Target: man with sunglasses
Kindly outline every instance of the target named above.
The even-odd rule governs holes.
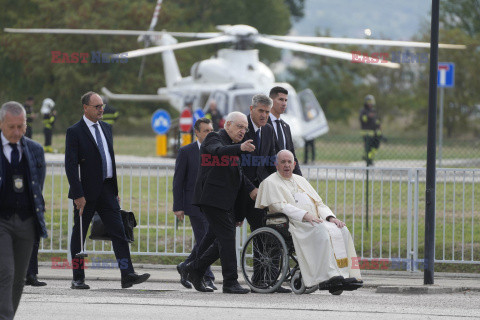
[[[120,211],[112,132],[110,125],[102,121],[103,113],[105,106],[100,96],[94,92],[87,92],[81,98],[84,114],[81,120],[66,130],[65,168],[70,187],[68,198],[73,200],[75,209],[74,218],[74,224],[71,241],[71,251],[73,270],[73,279],[71,289],[89,289],[89,285],[85,284],[84,258],[75,258],[81,249],[80,241],[85,239],[89,225],[96,210],[98,212],[107,231],[111,237],[113,249],[118,262],[121,273],[121,288],[128,288],[135,284],[143,283],[151,276],[147,273],[140,275],[135,273],[131,261],[129,248],[125,233]],[[83,231],[83,238],[80,237],[80,219],[82,219]]]

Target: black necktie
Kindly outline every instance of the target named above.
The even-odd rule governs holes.
[[[280,150],[281,150],[285,149],[284,138],[281,126],[281,120],[275,120],[276,124],[277,132],[277,138]]]
[[[95,132],[97,144],[99,149],[102,161],[102,168],[103,176],[103,180],[105,180],[107,176],[107,164],[105,152],[101,135],[98,128],[98,124],[94,124],[93,127],[95,128]]]
[[[12,148],[11,155],[11,163],[12,167],[17,168],[19,164],[19,157],[20,159],[19,151],[17,147],[17,143],[9,143],[10,147]]]
[[[261,139],[260,136],[261,129],[259,129],[261,128],[257,129],[255,139],[255,144],[257,149],[260,150]]]

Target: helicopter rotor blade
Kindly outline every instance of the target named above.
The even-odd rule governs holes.
[[[209,32],[202,33],[180,32],[157,31],[137,30],[118,30],[96,29],[59,29],[37,28],[4,28],[4,31],[8,33],[18,33],[41,34],[66,34],[89,35],[115,35],[138,36],[160,36],[163,34],[167,33],[175,37],[185,37],[205,39],[221,36],[223,33]]]
[[[125,56],[129,58],[133,58],[138,57],[149,55],[166,51],[171,50],[175,50],[192,47],[212,44],[230,42],[235,39],[231,36],[223,35],[215,38],[199,40],[180,43],[170,45],[158,46],[125,52],[120,54],[120,56]]]
[[[263,44],[275,47],[314,54],[352,61],[358,62],[362,63],[362,61],[369,61],[371,57],[364,57],[363,55],[359,54],[355,56],[351,53],[330,49],[311,46],[297,43],[281,41],[267,38],[262,36],[258,36],[256,41]],[[399,63],[394,63],[383,59],[380,63],[374,63],[374,65],[395,69],[400,67]]]
[[[324,37],[293,36],[289,36],[265,35],[266,38],[277,40],[293,42],[311,43],[326,44],[346,44],[369,45],[387,46],[398,47],[407,47],[430,48],[430,43],[425,42],[405,41],[386,40],[374,39],[364,39],[346,38]],[[466,45],[446,44],[439,44],[439,48],[448,49],[466,49]]]

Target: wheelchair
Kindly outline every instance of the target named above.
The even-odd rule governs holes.
[[[243,275],[246,282],[252,291],[259,293],[274,293],[285,282],[289,282],[292,291],[296,294],[308,294],[318,290],[318,285],[311,287],[306,287],[303,282],[298,262],[295,256],[295,249],[291,235],[288,230],[289,222],[288,217],[282,213],[275,213],[273,214],[267,214],[263,223],[264,226],[252,232],[246,241],[241,254],[241,266]],[[329,292],[333,295],[339,295],[343,293],[343,290],[330,289]]]

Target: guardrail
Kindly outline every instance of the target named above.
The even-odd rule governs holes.
[[[422,168],[394,168],[323,166],[303,166],[302,170],[324,201],[341,220],[345,221],[353,236],[358,256],[362,260],[392,261],[402,269],[414,271],[421,267],[424,241],[425,179],[426,171]],[[135,231],[135,241],[131,246],[131,255],[187,256],[195,243],[189,222],[178,222],[172,211],[172,185],[174,165],[147,163],[117,163],[119,192],[122,208],[135,212],[138,225]],[[476,196],[480,191],[480,169],[437,169],[436,196],[436,250],[435,263],[450,263],[480,264],[480,197]],[[62,162],[48,162],[47,167],[47,176],[44,189],[47,210],[46,221],[50,238],[42,240],[40,252],[68,253],[73,220],[72,200],[67,199],[68,183]],[[112,254],[110,242],[89,240],[87,235],[86,250],[94,254]],[[249,235],[246,226],[237,229],[237,255]]]

